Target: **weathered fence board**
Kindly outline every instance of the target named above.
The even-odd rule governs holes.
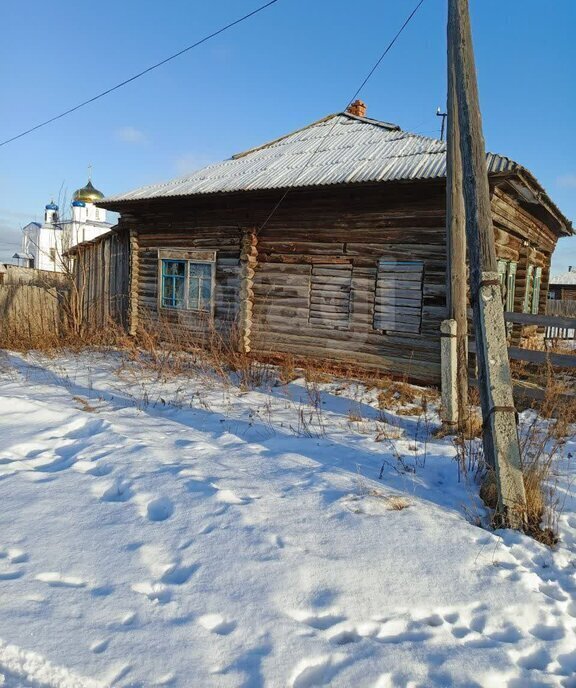
[[[126,327],[128,314],[129,270],[129,238],[127,233],[121,234],[109,232],[92,241],[77,246],[69,252],[73,262],[73,268],[75,289],[74,296],[76,316],[83,325],[92,328],[106,327],[111,321]]]
[[[35,340],[58,337],[65,333],[67,325],[65,302],[68,294],[67,290],[60,288],[39,286],[27,284],[0,285],[0,336],[5,346],[26,339],[32,346]]]

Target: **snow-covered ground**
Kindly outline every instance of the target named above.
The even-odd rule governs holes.
[[[247,394],[206,378],[175,377],[161,381],[150,371],[116,353],[92,352],[53,358],[2,354],[0,367],[0,687],[54,687],[145,686],[279,688],[505,687],[576,686],[576,503],[571,494],[573,442],[557,465],[558,494],[562,503],[559,546],[553,551],[516,532],[483,530],[470,522],[485,515],[472,480],[459,479],[452,440],[430,437],[438,418],[379,411],[376,391],[343,382],[307,387],[302,380]]]

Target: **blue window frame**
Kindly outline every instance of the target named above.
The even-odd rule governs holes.
[[[185,299],[186,261],[176,260],[162,260],[162,306],[166,308],[185,308]]]
[[[212,308],[213,282],[213,263],[192,261],[176,259],[161,259],[161,305],[165,308],[182,309],[209,312]]]

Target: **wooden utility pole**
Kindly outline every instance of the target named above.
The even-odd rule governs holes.
[[[470,287],[478,362],[480,395],[483,420],[483,442],[485,459],[495,472],[498,494],[498,509],[504,524],[514,528],[522,528],[525,521],[526,501],[508,355],[502,298],[498,277],[488,178],[470,23],[468,0],[448,0],[449,75],[453,69],[454,94],[458,107],[459,144],[462,170],[452,169],[453,178],[462,180],[470,275]]]
[[[460,134],[453,51],[454,41],[451,36],[452,24],[448,24],[448,119],[446,165],[447,170],[446,203],[447,255],[448,261],[447,279],[448,317],[456,322],[456,378],[457,414],[460,427],[464,427],[469,415],[468,390],[468,335],[467,300],[466,243],[465,212],[462,184],[462,163],[460,149]]]

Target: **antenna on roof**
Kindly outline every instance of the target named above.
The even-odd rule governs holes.
[[[445,126],[446,119],[447,117],[447,113],[441,111],[440,107],[438,107],[436,112],[436,116],[442,118],[441,130],[440,139],[442,141],[444,140]]]

